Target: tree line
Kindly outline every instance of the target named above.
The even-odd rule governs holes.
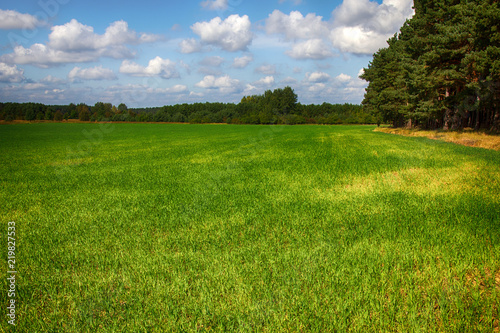
[[[466,127],[496,131],[500,131],[500,5],[498,0],[414,0],[415,15],[405,23],[398,34],[388,40],[388,47],[378,50],[361,78],[369,82],[362,105],[382,122],[390,122],[396,127],[406,126],[411,127],[419,126],[425,128],[461,129]]]
[[[291,87],[285,87],[267,91],[261,95],[244,96],[239,103],[202,103],[167,105],[162,107],[146,108],[129,108],[123,103],[115,106],[110,103],[97,102],[93,107],[85,104],[53,105],[46,105],[39,103],[0,103],[0,120],[50,120],[61,121],[69,119],[78,119],[82,121],[154,122],[205,123],[252,124],[374,124],[378,120],[360,105],[350,104],[334,104],[324,103],[320,105],[311,104],[307,106],[297,102],[297,96]]]

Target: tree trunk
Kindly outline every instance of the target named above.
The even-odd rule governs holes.
[[[452,122],[452,130],[456,130],[461,128],[462,118],[462,117],[458,111],[459,110],[455,110],[453,113]]]
[[[406,126],[407,128],[411,129],[413,124],[412,123],[412,119],[411,118],[407,121]]]
[[[495,132],[499,132],[500,130],[500,111],[497,107],[493,118],[491,130]]]
[[[449,130],[453,125],[453,119],[454,117],[453,112],[451,109],[447,109],[445,112],[443,119],[443,130]]]

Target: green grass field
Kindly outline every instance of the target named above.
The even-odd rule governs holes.
[[[151,124],[48,124],[0,125],[0,166],[1,258],[0,271],[1,331],[12,329],[7,320],[7,230],[9,220],[16,223],[16,332],[282,332],[474,332],[499,331],[500,309],[500,152],[455,145],[423,138],[411,138],[373,132],[373,126],[246,126]]]

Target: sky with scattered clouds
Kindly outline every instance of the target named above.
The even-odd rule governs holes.
[[[302,104],[341,103],[361,103],[366,85],[358,76],[378,49],[386,46],[386,40],[397,32],[404,22],[413,15],[412,0],[182,0],[145,0],[141,1],[119,0],[19,0],[0,5],[0,102],[38,102],[49,104],[85,103],[92,105],[99,101],[117,104],[124,103],[131,107],[147,107],[196,102],[239,102],[244,95],[262,94],[265,90],[292,86]]]

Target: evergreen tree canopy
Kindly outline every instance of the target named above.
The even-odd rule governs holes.
[[[361,77],[369,82],[363,102],[363,106],[381,120],[391,122],[395,126],[421,126],[427,128],[459,129],[464,127],[485,128],[496,131],[500,130],[500,105],[499,101],[500,83],[500,6],[498,0],[415,0],[414,4],[415,14],[388,43],[388,47],[381,49],[377,52]]]

